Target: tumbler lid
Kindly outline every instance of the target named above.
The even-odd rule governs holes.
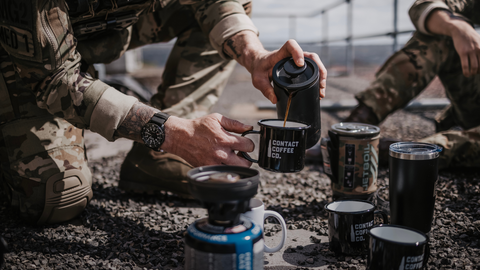
[[[380,128],[376,126],[368,124],[352,122],[340,122],[342,123],[338,123],[331,126],[332,130],[339,134],[349,136],[355,137],[359,136],[361,137],[370,136],[372,137],[378,135],[380,132]]]
[[[307,89],[317,81],[319,77],[319,69],[315,62],[311,59],[306,57],[304,58],[305,62],[304,66],[300,67],[297,66],[294,61],[292,57],[281,59],[274,67],[272,73],[274,83],[287,90],[291,91]]]
[[[438,146],[434,144],[414,142],[398,142],[390,145],[389,149],[389,153],[392,157],[405,160],[428,160],[438,158],[440,153],[443,148]]]

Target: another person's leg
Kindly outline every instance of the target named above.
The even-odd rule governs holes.
[[[439,158],[439,169],[468,167],[471,168],[480,168],[480,126],[475,127],[466,131],[450,130],[440,132],[426,138],[421,139],[420,142],[430,143],[438,145],[443,147],[443,150]]]
[[[442,38],[430,40],[423,35],[415,35],[403,49],[392,56],[377,74],[376,79],[369,88],[356,96],[360,104],[345,121],[365,122],[373,124],[378,124],[386,118],[388,114],[404,106],[427,86],[434,76],[438,75],[452,104],[446,108],[436,117],[435,122],[437,133],[419,141],[437,144],[445,148],[440,157],[440,168],[459,167],[480,167],[480,135],[478,127],[480,123],[480,76],[476,75],[468,78],[463,76],[460,60],[455,51],[452,40],[448,38]],[[392,141],[384,141],[380,146],[380,151],[388,152],[388,146]],[[459,126],[469,130],[463,131],[447,130],[455,126]]]
[[[137,47],[145,44],[170,40],[178,37],[166,63],[162,78],[162,83],[158,88],[158,93],[154,95],[150,101],[152,105],[169,114],[185,118],[195,118],[208,114],[211,107],[215,104],[223,90],[235,66],[235,61],[224,60],[210,44],[208,39],[198,26],[190,10],[176,3],[155,14],[151,13],[143,16],[134,28],[131,47]],[[181,158],[173,154],[156,152],[140,144],[135,144],[128,154],[121,168],[119,187],[123,189],[138,192],[150,192],[162,190],[169,191],[182,195],[189,195],[186,174],[193,167]]]
[[[359,104],[343,122],[357,122],[378,125],[390,114],[396,110],[404,107],[422,91],[437,75],[444,61],[446,61],[447,53],[451,50],[445,38],[427,36],[416,32],[414,35],[402,49],[392,55],[383,65],[375,75],[375,80],[371,82],[369,87],[355,96]],[[381,165],[385,163],[388,158],[388,146],[396,140],[392,139],[386,140],[382,138],[379,145]],[[308,160],[321,160],[321,154],[320,145],[318,144],[307,151],[306,156]]]
[[[420,140],[422,142],[432,143],[442,146],[443,150],[439,159],[439,168],[443,169],[448,168],[468,167],[473,168],[480,168],[480,75],[465,77],[462,71],[461,62],[457,54],[450,54],[438,74],[441,81],[445,88],[447,96],[452,104],[436,117],[436,128],[438,133]],[[455,126],[459,126],[464,129],[463,131],[455,130],[447,130]]]
[[[446,38],[440,37],[432,37],[417,33],[415,34],[404,47],[404,48],[392,55],[384,64],[376,74],[375,79],[367,89],[355,95],[359,104],[344,121],[347,122],[359,122],[377,125],[384,120],[387,116],[395,111],[404,107],[422,91],[426,88],[429,83],[435,78],[450,53],[454,53],[453,48]]]

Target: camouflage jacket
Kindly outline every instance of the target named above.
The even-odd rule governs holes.
[[[87,59],[87,63],[103,63],[115,60],[127,49],[131,34],[131,26],[142,12],[154,12],[176,2],[191,8],[195,17],[203,32],[209,37],[212,44],[223,56],[222,47],[224,41],[240,31],[247,30],[258,32],[244,10],[242,4],[234,0],[72,0],[0,0],[0,76],[0,118],[0,124],[10,121],[15,110],[1,105],[20,103],[12,100],[33,95],[37,106],[67,120],[79,128],[88,128],[111,141],[115,140],[114,133],[136,101],[133,97],[124,95],[102,82],[81,71],[80,62],[83,56],[81,48],[100,49],[105,51],[105,59]],[[96,35],[111,38],[110,47],[119,47],[118,51],[99,48],[92,37]]]
[[[410,9],[409,14],[412,22],[415,26],[417,30],[424,34],[431,35],[426,28],[425,24],[429,14],[436,9],[443,9],[452,11],[456,15],[463,18],[468,22],[472,24],[480,24],[480,1],[474,0],[416,0]]]

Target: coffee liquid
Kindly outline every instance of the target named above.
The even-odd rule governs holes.
[[[286,122],[288,117],[289,110],[292,98],[294,92],[291,92],[289,95],[288,101],[287,104],[286,112],[285,114],[283,127],[285,127]]]

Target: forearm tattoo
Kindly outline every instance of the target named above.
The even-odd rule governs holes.
[[[149,121],[156,112],[159,112],[159,110],[151,107],[140,102],[136,102],[132,107],[125,119],[118,128],[115,132],[115,138],[119,138],[121,137],[141,142],[142,141],[141,134],[142,127]]]
[[[237,59],[241,57],[241,54],[236,51],[236,47],[234,46],[234,42],[231,38],[226,41],[226,45],[228,46],[224,52],[233,59]]]
[[[452,19],[458,20],[462,20],[464,21],[466,20],[462,17],[454,14],[452,11],[448,10],[441,10],[444,12]]]

